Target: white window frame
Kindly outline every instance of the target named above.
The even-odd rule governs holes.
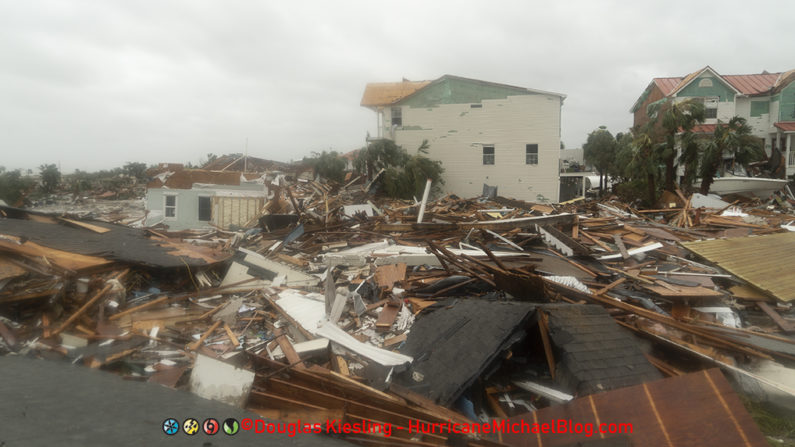
[[[393,106],[390,110],[390,118],[391,126],[403,127],[402,112],[402,108],[398,106]]]
[[[717,119],[719,101],[719,97],[704,97],[705,115],[705,119]],[[713,117],[707,116],[707,110],[715,110],[715,116]]]
[[[482,163],[485,167],[485,165],[496,165],[496,150],[494,145],[482,145]],[[487,149],[491,149],[491,154],[487,154],[486,151]],[[490,159],[490,163],[486,162]]]
[[[526,157],[525,161],[526,165],[539,165],[539,145],[535,143],[525,144],[526,148]],[[535,146],[535,152],[529,152],[528,150],[531,146]]]
[[[172,193],[163,194],[163,214],[165,220],[178,220],[178,194]],[[174,205],[169,207],[168,203],[167,205],[169,196],[174,198]],[[168,209],[173,207],[174,212],[174,216],[168,216]]]

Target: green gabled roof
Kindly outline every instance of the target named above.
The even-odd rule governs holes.
[[[564,100],[565,95],[558,93],[524,88],[449,75],[445,75],[398,101],[394,105],[414,107],[431,107],[446,104],[480,103],[484,100],[503,99],[511,96],[543,94],[557,96]]]

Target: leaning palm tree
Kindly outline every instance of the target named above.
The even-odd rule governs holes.
[[[704,147],[699,173],[701,177],[700,193],[707,194],[723,162],[724,155],[732,155],[735,162],[744,167],[753,162],[765,158],[760,139],[751,135],[751,128],[743,117],[734,116],[727,125],[719,122],[712,137]]]

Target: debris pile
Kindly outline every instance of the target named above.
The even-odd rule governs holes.
[[[795,250],[790,201],[779,198],[764,203],[672,194],[660,209],[639,210],[615,201],[576,201],[560,205],[536,204],[499,197],[463,199],[451,195],[432,202],[384,200],[369,193],[372,184],[337,186],[300,178],[293,184],[275,176],[259,218],[241,231],[141,229],[3,207],[0,231],[0,352],[62,359],[115,372],[131,380],[147,380],[244,407],[267,418],[291,422],[374,421],[407,428],[412,421],[435,424],[522,420],[588,407],[582,398],[593,395],[598,405],[644,395],[657,408],[672,406],[674,400],[697,399],[691,411],[715,415],[720,402],[730,401],[731,412],[715,421],[741,420],[745,440],[756,446],[761,436],[721,375],[707,368],[719,367],[736,380],[750,382],[769,399],[793,402],[795,383],[782,380],[795,364],[794,275],[789,274]],[[392,431],[390,444],[470,442],[481,445],[524,442],[498,433],[416,433]],[[654,444],[664,435],[639,428],[644,418],[637,417],[633,445]],[[696,381],[709,399],[664,392]],[[383,443],[384,432],[349,434],[348,440],[367,445]],[[685,445],[710,445],[710,435],[703,433]],[[572,437],[544,440],[543,445],[577,441]],[[632,416],[614,407],[613,421]]]

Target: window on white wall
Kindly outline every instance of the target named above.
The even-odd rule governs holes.
[[[526,144],[526,164],[531,165],[537,165],[539,160],[538,157],[538,144]]]
[[[164,198],[164,214],[166,218],[177,218],[177,197],[174,195],[165,195]]]
[[[402,126],[402,109],[399,107],[392,107],[391,110],[391,125],[396,126]]]
[[[494,146],[483,146],[483,165],[495,165],[495,150]]]
[[[717,118],[718,102],[718,98],[705,98],[704,102],[705,110],[705,119],[712,119]]]

